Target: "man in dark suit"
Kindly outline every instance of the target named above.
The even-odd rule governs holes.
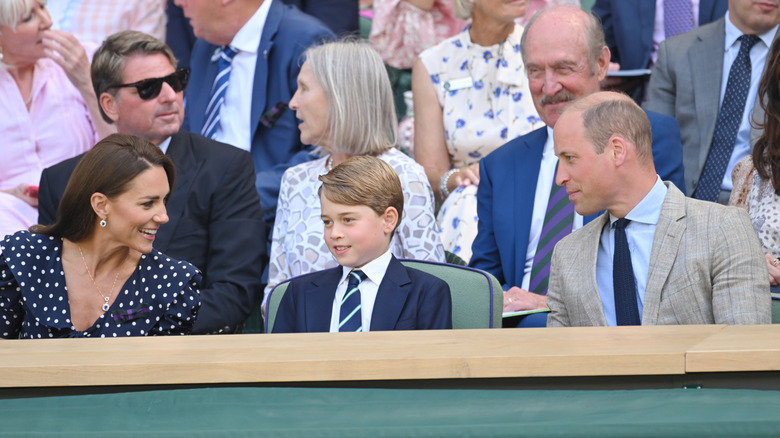
[[[296,5],[299,9],[308,14],[319,19],[331,29],[337,36],[352,35],[357,36],[359,32],[359,0],[282,0],[287,4]]]
[[[301,144],[295,114],[286,107],[297,88],[297,78],[302,62],[301,55],[307,47],[333,37],[333,33],[319,21],[278,0],[238,0],[227,2],[206,2],[183,0],[175,0],[189,20],[198,39],[193,48],[190,64],[192,68],[191,85],[187,95],[187,111],[183,127],[251,152],[256,170],[256,187],[259,193],[266,220],[271,231],[283,172],[289,167],[310,160],[312,148]],[[228,63],[230,67],[222,105],[217,102],[218,123],[208,117],[213,114],[209,103],[213,96],[211,91],[220,70],[220,59],[227,53],[235,53]]]
[[[481,160],[478,194],[478,234],[472,246],[473,255],[469,265],[494,274],[505,287],[504,311],[514,311],[546,308],[546,288],[550,257],[556,240],[550,240],[548,244],[539,245],[546,224],[545,218],[555,186],[554,179],[558,161],[553,152],[552,131],[559,116],[569,101],[599,91],[599,83],[605,77],[610,57],[600,25],[594,17],[575,7],[559,6],[539,12],[527,25],[521,43],[531,94],[540,117],[548,126],[511,141]],[[678,125],[671,117],[650,113],[653,124],[653,154],[660,176],[683,186],[682,149]],[[556,235],[557,239],[593,218],[573,215],[566,230]],[[545,325],[545,314],[534,314],[520,323],[532,326]],[[533,267],[538,266],[538,287],[531,284]]]
[[[319,191],[325,240],[331,253],[341,266],[292,279],[281,301],[273,327],[274,333],[299,332],[339,332],[434,329],[452,329],[452,305],[449,286],[443,280],[421,271],[403,266],[392,254],[389,247],[403,211],[404,197],[399,177],[390,165],[375,157],[364,155],[351,157],[325,175],[319,176],[322,185]]]
[[[154,241],[155,248],[174,258],[189,261],[203,272],[205,286],[201,291],[202,304],[193,333],[221,333],[235,331],[244,321],[262,294],[261,276],[266,263],[266,230],[257,193],[254,189],[254,171],[250,155],[246,152],[180,129],[183,116],[183,90],[187,82],[187,70],[175,70],[175,59],[169,47],[151,36],[136,31],[125,31],[110,36],[97,51],[92,61],[92,79],[103,117],[117,125],[118,132],[142,137],[159,146],[175,164],[177,177],[167,205],[169,222],[161,227]],[[39,196],[39,223],[50,224],[55,221],[57,208],[70,175],[82,156],[78,156],[44,170],[41,178]]]

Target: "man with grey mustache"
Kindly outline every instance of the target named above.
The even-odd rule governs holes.
[[[610,58],[600,23],[595,17],[575,7],[559,6],[540,11],[529,21],[521,41],[521,50],[528,77],[531,94],[539,115],[547,126],[512,140],[481,160],[478,194],[478,234],[473,244],[470,266],[490,272],[499,279],[504,289],[504,313],[547,308],[546,297],[550,257],[557,241],[596,217],[576,215],[564,189],[554,183],[558,160],[554,153],[552,132],[559,115],[571,100],[599,91],[601,81],[605,78]],[[658,175],[685,190],[679,124],[671,117],[648,112],[653,134],[653,156]],[[520,318],[519,327],[546,326],[546,314],[542,311]],[[511,326],[517,325],[518,321],[512,319]]]

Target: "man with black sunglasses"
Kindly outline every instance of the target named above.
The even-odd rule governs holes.
[[[266,245],[267,233],[255,184],[255,173],[251,155],[246,151],[182,130],[181,126],[184,115],[183,96],[189,77],[189,69],[175,69],[176,61],[169,47],[153,37],[137,31],[125,31],[110,36],[95,53],[92,64],[92,80],[104,119],[116,124],[118,132],[138,136],[158,145],[176,165],[177,178],[167,205],[169,222],[161,226],[155,237],[154,247],[172,257],[191,262],[204,273],[205,286],[201,291],[202,305],[192,333],[230,333],[239,328],[262,295],[261,276],[266,264]],[[40,224],[50,224],[55,221],[57,208],[70,175],[82,156],[78,156],[44,170],[40,181],[39,202]]]

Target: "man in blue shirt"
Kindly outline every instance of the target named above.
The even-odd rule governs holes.
[[[555,153],[559,160],[556,183],[564,187],[578,214],[589,215],[602,210],[606,212],[559,242],[553,253],[547,303],[551,310],[547,326],[659,325],[664,324],[760,324],[772,321],[768,277],[760,243],[744,210],[685,197],[673,184],[662,182],[656,172],[652,157],[650,124],[644,111],[625,95],[602,91],[572,103],[559,117],[554,134]]]

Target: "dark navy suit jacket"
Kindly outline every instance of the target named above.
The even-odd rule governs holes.
[[[304,12],[319,19],[324,23],[335,33],[340,36],[347,35],[353,35],[357,36],[359,32],[359,0],[283,0],[285,3],[295,5]]]
[[[406,267],[393,256],[378,290],[371,319],[370,331],[437,329],[452,329],[451,295],[447,283],[436,277],[418,270]],[[332,309],[337,287],[343,271],[341,266],[305,275],[292,279],[281,301],[273,327],[273,333],[314,332],[328,332],[330,328]]]
[[[246,319],[256,302],[263,297],[261,276],[266,263],[266,229],[257,193],[254,189],[254,171],[248,152],[184,131],[172,136],[167,152],[176,167],[176,180],[167,205],[169,222],[161,226],[152,245],[161,252],[176,259],[189,261],[203,272],[204,286],[201,290],[202,304],[192,333],[232,332]],[[39,192],[39,223],[49,225],[56,221],[56,213],[66,185],[82,154],[46,169],[42,173]]]
[[[649,67],[651,58],[653,31],[655,23],[655,0],[597,0],[592,9],[593,13],[601,19],[607,44],[612,54],[612,61],[620,63],[622,69],[643,69]],[[728,0],[701,0],[699,8],[699,26],[712,22],[724,16],[728,8]]]
[[[480,183],[478,187],[478,234],[472,246],[473,253],[469,266],[484,270],[494,275],[505,288],[522,284],[536,189],[544,145],[547,139],[547,128],[543,127],[505,144],[480,161]],[[656,113],[646,111],[651,124],[653,136],[653,155],[657,173],[664,180],[672,181],[681,191],[685,190],[680,129],[674,118]],[[585,224],[599,215],[583,217]]]
[[[302,53],[308,47],[334,37],[333,33],[317,19],[303,13],[293,6],[286,5],[277,0],[273,0],[263,30],[258,51],[252,95],[250,123],[251,135],[251,151],[256,173],[256,187],[260,195],[263,210],[269,226],[273,223],[282,175],[287,168],[314,158],[309,154],[313,148],[300,143],[298,126],[294,111],[286,107],[297,89],[297,77],[303,62]],[[190,62],[192,70],[186,95],[187,107],[183,129],[200,133],[204,123],[206,106],[210,97],[210,90],[217,72],[217,62],[211,59],[217,47],[199,38],[194,46]],[[280,117],[271,123],[266,116],[279,103],[285,105]],[[260,122],[267,121],[270,127]]]

